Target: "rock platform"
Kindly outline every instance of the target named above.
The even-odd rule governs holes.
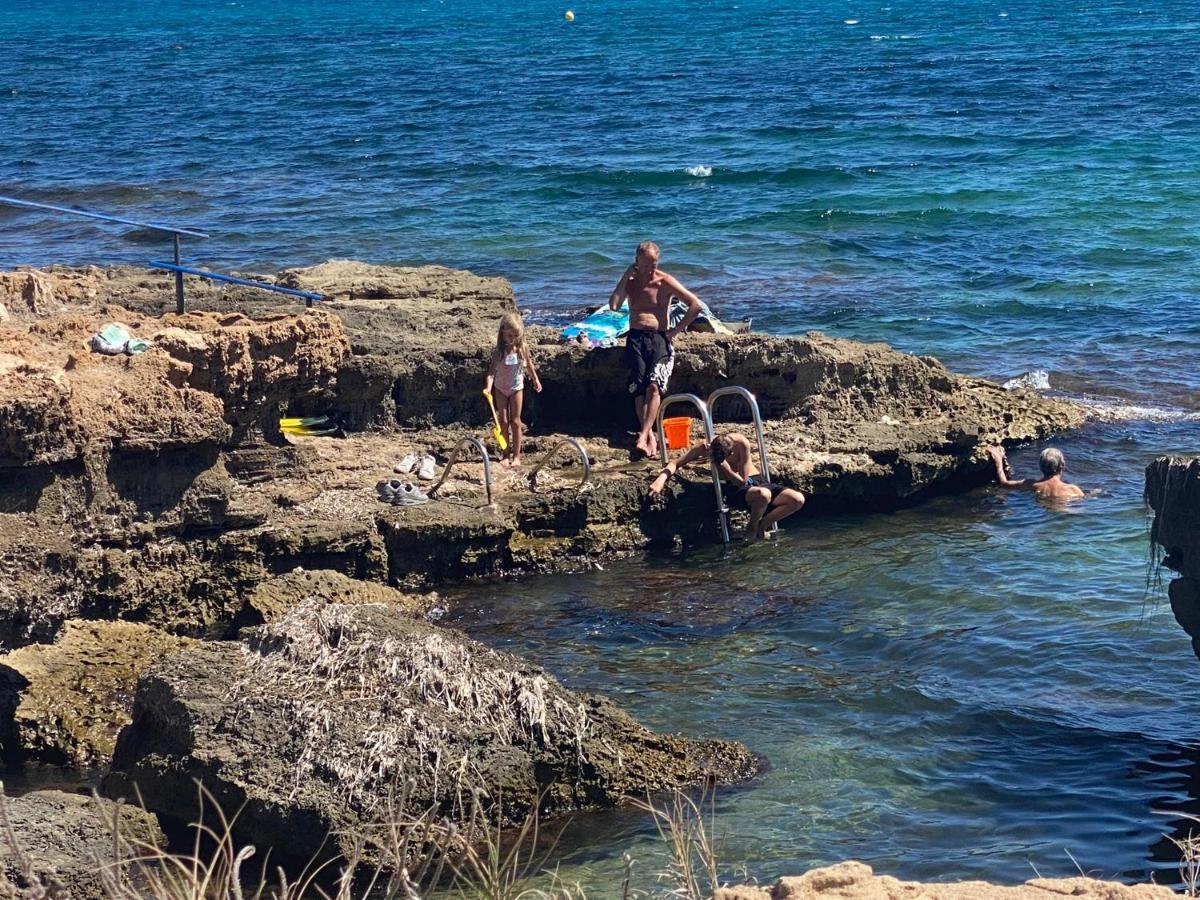
[[[109,789],[127,796],[135,785],[166,818],[187,819],[190,778],[200,777],[225,803],[247,803],[243,837],[265,846],[291,840],[296,855],[318,845],[326,831],[363,828],[387,791],[406,778],[413,805],[431,805],[452,820],[463,815],[463,795],[487,789],[472,771],[498,776],[513,806],[488,805],[493,821],[511,821],[543,800],[549,812],[591,808],[671,787],[749,777],[761,763],[740,743],[652,734],[603,700],[574,694],[533,665],[483,648],[424,619],[440,583],[591,566],[615,556],[718,539],[711,484],[702,471],[677,479],[661,500],[647,495],[658,462],[631,459],[631,410],[618,348],[587,351],[562,345],[551,328],[533,325],[526,333],[546,389],[525,399],[529,431],[525,472],[497,468],[489,504],[479,461],[463,461],[429,504],[399,508],[379,502],[373,488],[407,451],[431,451],[443,465],[459,440],[489,434],[489,415],[479,393],[498,318],[516,305],[507,281],[435,267],[408,269],[335,261],[260,277],[327,294],[333,299],[310,311],[244,289],[189,284],[191,312],[176,316],[170,280],[135,269],[58,268],[0,273],[0,611],[0,737],[10,758],[112,764]],[[933,359],[813,333],[800,337],[683,335],[677,343],[673,389],[701,395],[733,383],[755,392],[764,416],[772,477],[810,497],[802,516],[902,507],[991,480],[985,445],[1035,440],[1080,425],[1086,412],[1069,404],[952,373]],[[88,350],[89,335],[116,320],[153,345],[143,355],[107,357]],[[567,435],[585,443],[593,477],[580,489],[578,468],[564,452],[530,485],[528,468]],[[293,437],[279,428],[284,415],[324,415],[339,426],[339,436]],[[747,428],[745,410],[730,400],[717,411],[723,427]],[[313,678],[351,704],[353,715],[314,688]]]
[[[1147,467],[1145,479],[1145,500],[1154,514],[1150,536],[1154,556],[1161,567],[1177,574],[1168,584],[1168,594],[1172,610],[1178,622],[1191,639],[1194,652],[1200,659],[1200,458],[1161,457]]]

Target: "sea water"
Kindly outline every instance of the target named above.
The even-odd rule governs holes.
[[[724,316],[776,333],[828,332],[936,356],[957,370],[1083,398],[1117,420],[1061,440],[1073,478],[1100,494],[1066,513],[993,489],[938,500],[899,514],[805,521],[769,545],[628,562],[601,572],[457,592],[452,621],[479,636],[538,658],[570,686],[609,694],[653,727],[741,739],[771,762],[753,785],[717,799],[723,858],[762,879],[853,856],[902,877],[1016,879],[1085,869],[1129,879],[1166,878],[1200,792],[1196,719],[1200,668],[1148,573],[1141,468],[1158,453],[1200,451],[1196,295],[1200,242],[1200,71],[1195,63],[1200,17],[1194,3],[855,0],[690,2],[579,0],[568,23],[563,2],[452,0],[183,0],[167,5],[104,0],[0,0],[0,193],[201,228],[213,237],[183,242],[186,261],[228,269],[267,271],[339,256],[391,263],[440,263],[508,277],[531,320],[564,323],[605,298],[641,239],[658,240],[664,264]],[[145,230],[0,208],[0,264],[145,262],[165,249]],[[659,851],[644,817],[626,812],[591,819],[562,838],[563,871],[610,882],[627,848],[651,867]],[[1012,455],[1019,472],[1033,471],[1037,447]]]

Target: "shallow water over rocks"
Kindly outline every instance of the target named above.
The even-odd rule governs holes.
[[[607,693],[653,728],[735,737],[769,758],[771,769],[746,789],[721,795],[716,806],[723,858],[762,880],[853,857],[899,877],[931,880],[977,877],[1005,883],[1077,872],[1068,851],[1086,871],[1125,879],[1173,882],[1176,851],[1163,834],[1187,834],[1187,820],[1155,812],[1200,810],[1200,745],[1194,728],[1200,669],[1160,590],[1148,584],[1147,516],[1141,498],[1143,465],[1156,454],[1197,446],[1200,425],[1184,422],[1168,426],[1133,423],[1094,426],[1061,442],[1075,480],[1098,493],[1068,510],[1047,509],[1023,493],[985,489],[893,514],[800,521],[773,543],[624,563],[599,571],[450,593],[452,623],[492,643],[536,658],[572,687]],[[631,851],[644,870],[661,860],[657,838],[645,817],[620,810],[569,826],[560,847],[563,875],[594,886],[616,881],[622,851]],[[1011,454],[1018,473],[1036,468],[1036,447]]]

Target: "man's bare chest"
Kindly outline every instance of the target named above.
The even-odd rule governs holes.
[[[627,294],[631,307],[644,308],[656,308],[665,297],[662,289],[664,285],[660,280],[641,284],[631,281]]]

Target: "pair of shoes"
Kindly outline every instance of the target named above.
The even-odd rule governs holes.
[[[398,474],[411,474],[416,467],[418,479],[429,481],[436,476],[436,461],[432,455],[424,453],[419,456],[411,452],[404,456],[400,462],[393,469]]]
[[[390,479],[377,483],[376,488],[377,494],[382,501],[398,505],[418,505],[428,502],[429,498],[422,490],[409,482],[403,482],[398,479]]]

